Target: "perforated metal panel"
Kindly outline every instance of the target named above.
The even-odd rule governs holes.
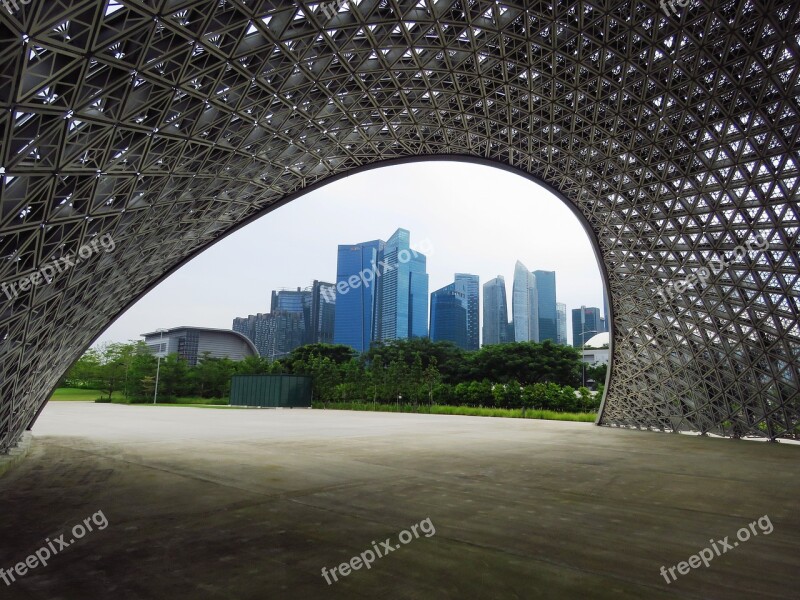
[[[614,321],[613,376],[601,420],[605,424],[775,438],[796,434],[798,423],[798,64],[798,2],[692,0],[688,7],[645,1],[543,2],[350,0],[333,13],[330,5],[234,0],[184,2],[173,0],[35,0],[0,8],[0,158],[4,172],[0,200],[0,283],[10,284],[107,233],[114,237],[115,251],[98,253],[29,291],[0,296],[0,448],[6,448],[29,426],[59,377],[111,320],[172,268],[240,223],[315,183],[380,160],[445,154],[478,157],[516,169],[552,186],[579,209],[593,231],[608,275]],[[656,291],[695,272],[717,256],[727,256],[758,233],[770,247],[739,258],[705,284],[664,300]]]

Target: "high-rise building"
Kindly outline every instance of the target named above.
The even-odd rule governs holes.
[[[462,349],[468,349],[468,300],[466,294],[458,289],[455,282],[435,291],[431,295],[430,324],[430,337],[432,341],[449,341],[454,343]]]
[[[572,319],[573,347],[580,348],[584,342],[593,336],[604,331],[602,327],[602,319],[600,315],[600,308],[581,306],[581,308],[572,310]]]
[[[556,274],[554,271],[549,271],[537,270],[533,272],[535,277],[538,312],[538,341],[542,342],[546,340],[550,340],[555,343],[557,342],[557,327]]]
[[[604,311],[603,315],[604,325],[604,331],[610,331],[610,319],[608,301],[608,297],[604,286],[603,293],[603,305]]]
[[[533,273],[518,260],[515,267],[512,291],[512,319],[514,326],[514,341],[518,342],[529,341],[539,342],[538,301],[536,279]]]
[[[380,276],[376,278],[379,289],[378,309],[379,319],[377,340],[384,341],[428,336],[428,276],[426,272],[426,256],[410,249],[410,231],[399,228],[387,241],[383,250],[383,265]]]
[[[466,350],[478,350],[480,346],[480,306],[479,295],[480,291],[478,275],[460,273],[456,273],[454,282],[457,290],[465,295],[467,302],[467,339]]]
[[[260,313],[246,317],[233,318],[232,330],[245,336],[253,342],[260,356],[264,357],[268,356],[269,341],[268,339],[269,323],[270,317],[269,313]]]
[[[382,259],[385,243],[381,239],[358,244],[338,246],[334,334],[334,343],[348,345],[360,353],[368,350],[377,330],[378,312],[378,291],[379,281],[377,281],[378,261]],[[359,282],[358,287],[352,286],[349,282],[352,276]],[[359,274],[370,272],[371,277],[363,277],[363,286]]]
[[[509,323],[505,283],[503,276],[499,275],[483,285],[483,346],[487,345],[503,343],[514,341],[513,332],[513,324]]]
[[[252,341],[261,356],[272,359],[284,357],[297,347],[311,343],[333,343],[336,293],[333,284],[322,282],[315,280],[310,288],[289,290],[285,289],[273,291],[271,295],[271,312],[266,314],[260,313],[243,318],[234,318],[232,330],[244,335]]]
[[[567,328],[567,313],[566,304],[562,303],[557,303],[557,336],[556,343],[560,345],[568,345]]]
[[[289,289],[273,290],[271,294],[271,312],[282,310],[303,315],[307,310],[310,314],[311,298],[310,290],[302,290],[299,286],[295,289]]]
[[[336,294],[335,284],[314,280],[312,286],[310,330],[312,335],[309,343],[321,343],[332,344],[334,340]]]

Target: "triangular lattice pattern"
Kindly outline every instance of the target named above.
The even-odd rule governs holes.
[[[798,292],[798,173],[800,5],[793,1],[692,0],[687,8],[651,0],[605,1],[350,0],[342,5],[257,0],[35,0],[14,10],[0,9],[0,167],[0,283],[11,282],[105,234],[112,234],[117,250],[85,262],[12,300],[0,294],[0,450],[7,448],[34,419],[59,377],[111,320],[173,268],[242,222],[313,184],[377,161],[427,155],[464,155],[510,166],[549,184],[576,205],[592,229],[607,272],[614,318],[613,376],[602,418],[604,424],[778,438],[798,435]],[[656,292],[664,283],[677,281],[760,234],[770,248],[741,258],[704,285],[664,301]]]

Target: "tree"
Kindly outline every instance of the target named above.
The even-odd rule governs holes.
[[[387,365],[394,361],[402,362],[412,368],[418,355],[424,371],[434,360],[443,380],[450,383],[459,383],[463,367],[465,352],[450,342],[433,342],[428,338],[412,338],[373,343],[369,350],[362,355],[361,359],[363,363],[371,368],[374,364]]]
[[[525,385],[540,382],[552,382],[564,385],[577,385],[580,380],[581,366],[578,353],[574,348],[553,344],[549,339],[541,344],[533,342],[523,342],[485,346],[479,351],[470,355],[465,373],[469,380],[488,379],[493,382],[504,383],[514,379]]]
[[[355,351],[350,346],[339,344],[314,343],[301,346],[292,350],[288,358],[288,363],[293,363],[298,360],[308,364],[313,356],[324,357],[330,359],[336,366],[350,362],[356,355]]]
[[[248,356],[237,363],[237,374],[250,375],[269,374],[271,371],[271,365],[268,359],[258,356]]]
[[[423,373],[423,382],[427,388],[429,405],[433,405],[434,388],[441,382],[441,375],[437,367],[437,362],[434,356],[431,361],[425,369]]]
[[[69,387],[73,387],[91,389],[99,389],[101,384],[101,379],[100,375],[101,367],[101,359],[100,352],[94,348],[89,348],[73,365],[66,374],[62,383]]]
[[[188,363],[185,359],[180,357],[177,353],[173,353],[162,359],[158,380],[159,389],[158,394],[160,402],[170,402],[174,401],[175,397],[189,393],[191,388],[188,384],[189,368]]]
[[[101,389],[108,392],[108,398],[111,399],[113,393],[120,385],[124,386],[123,382],[130,365],[132,357],[136,350],[135,344],[109,343],[99,345],[96,350],[100,363],[98,378],[102,385]]]

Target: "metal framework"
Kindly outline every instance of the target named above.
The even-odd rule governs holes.
[[[116,316],[178,265],[248,219],[326,179],[382,160],[437,155],[458,155],[491,161],[547,183],[576,207],[591,229],[606,271],[613,314],[613,370],[601,424],[775,439],[798,435],[798,294],[798,184],[800,4],[793,0],[691,0],[686,7],[664,1],[349,0],[299,4],[275,0],[5,0],[0,3],[0,176],[0,283],[10,285],[107,234],[114,237],[115,251],[99,252],[53,276],[0,295],[0,450],[7,449],[33,421],[64,371]],[[717,259],[731,263],[681,291],[683,281]],[[767,246],[736,252],[736,248],[754,239]]]

